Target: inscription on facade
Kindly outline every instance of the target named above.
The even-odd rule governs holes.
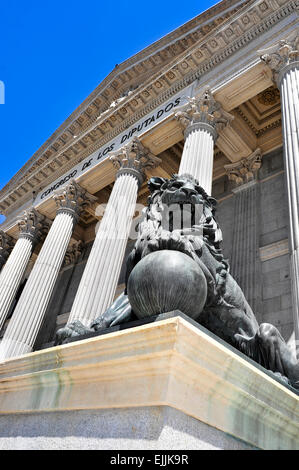
[[[184,92],[174,96],[172,100],[161,106],[152,113],[148,115],[123,133],[117,136],[114,140],[98,150],[85,159],[84,161],[77,165],[67,174],[60,178],[49,186],[38,195],[35,201],[35,205],[37,205],[43,200],[52,194],[56,190],[68,182],[71,178],[76,178],[95,166],[101,161],[108,157],[109,153],[116,150],[128,141],[134,136],[139,136],[147,130],[151,128],[166,117],[179,105],[184,103],[189,95],[191,90],[191,85]]]

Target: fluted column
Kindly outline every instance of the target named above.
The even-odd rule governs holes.
[[[31,210],[25,211],[22,219],[18,221],[19,231],[19,237],[0,274],[0,329],[2,328],[23,278],[35,244],[42,237],[44,233],[49,227],[47,219],[32,208]]]
[[[11,251],[12,251],[14,243],[14,239],[4,232],[5,231],[0,230],[0,271],[5,264]]]
[[[144,169],[155,166],[161,161],[145,148],[138,139],[134,139],[117,152],[111,154],[110,159],[118,170],[115,183],[112,190],[105,212],[95,239],[73,304],[68,324],[78,320],[85,326],[89,326],[94,319],[103,313],[112,303],[120,273],[137,199],[138,189],[145,177]]]
[[[73,181],[60,193],[53,195],[57,205],[57,214],[46,238],[36,261],[11,319],[0,346],[0,359],[2,360],[27,353],[31,351],[42,322],[58,275],[73,231],[74,226],[78,219],[80,211],[85,205],[90,203],[91,199],[90,195]]]
[[[258,265],[259,261],[258,250],[259,245],[258,220],[259,216],[257,208],[258,195],[257,172],[261,165],[262,158],[260,149],[258,149],[248,157],[242,159],[238,162],[230,164],[224,166],[229,179],[233,185],[232,190],[235,196],[233,235],[232,243],[234,248],[231,258],[230,267],[230,271],[233,276],[241,287],[248,302],[256,316],[259,316],[260,306],[260,291],[259,272]]]
[[[293,306],[295,337],[299,346],[299,29],[284,40],[280,41],[277,45],[267,50],[262,51],[261,59],[272,68],[273,78],[280,90],[281,98],[284,160],[289,211],[289,242]]]
[[[179,170],[179,175],[189,174],[199,181],[200,186],[204,188],[207,193],[211,195],[212,183],[213,166],[214,144],[218,136],[218,132],[226,126],[234,117],[223,110],[220,104],[214,98],[208,87],[199,97],[188,98],[188,103],[177,109],[175,116],[185,128],[184,136],[185,142]]]

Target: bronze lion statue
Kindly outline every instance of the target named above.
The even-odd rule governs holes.
[[[169,263],[173,252],[179,252],[191,258],[205,278],[206,285],[203,304],[190,295],[191,301],[185,300],[186,308],[191,308],[193,319],[267,369],[273,372],[295,388],[299,388],[299,364],[275,326],[265,323],[259,324],[240,287],[229,272],[229,263],[224,258],[221,250],[222,232],[215,218],[216,200],[208,195],[191,175],[174,175],[171,179],[156,177],[151,178],[148,183],[150,194],[147,207],[144,211],[143,218],[138,227],[138,236],[133,249],[127,258],[126,283],[125,290],[115,301],[107,311],[102,314],[90,325],[90,329],[86,330],[80,322],[75,322],[58,331],[55,344],[61,344],[68,337],[81,335],[85,332],[96,331],[143,317],[144,313],[133,308],[132,304],[137,305],[135,301],[136,293],[132,293],[136,276],[134,268],[140,265],[147,256],[156,252],[153,273],[163,271],[163,263]],[[180,291],[182,283],[177,289],[178,294],[173,290],[167,296],[171,299],[158,308],[159,300],[154,302],[148,296],[148,315],[163,313],[171,310],[168,305],[184,312],[183,308],[173,307],[181,296]],[[159,252],[161,252],[161,266],[159,266]],[[197,290],[191,281],[191,290]],[[141,285],[146,285],[146,280],[142,279]],[[162,292],[164,300],[167,293]],[[176,304],[181,306],[179,299]]]

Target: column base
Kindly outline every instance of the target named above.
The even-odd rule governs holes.
[[[50,430],[55,416],[65,431],[57,432],[57,437],[65,437],[68,429],[74,429],[77,420],[75,410],[84,410],[85,436],[89,436],[82,448],[90,440],[90,447],[95,449],[124,448],[130,434],[136,430],[134,448],[146,449],[157,448],[177,448],[179,440],[184,438],[183,449],[202,448],[233,448],[240,439],[242,448],[279,449],[299,449],[299,400],[298,395],[248,360],[192,323],[181,317],[174,317],[152,323],[32,353],[20,358],[15,358],[0,364],[0,410],[9,425],[0,435],[2,439],[18,436],[33,438],[30,422],[35,430],[36,448],[42,448],[43,429],[39,429],[39,422],[45,420]],[[60,446],[80,448],[78,441],[61,439]],[[158,424],[153,431],[153,443],[148,436],[151,420],[156,420]],[[171,443],[171,432],[180,437]],[[26,413],[26,427],[23,423],[22,413]],[[107,421],[105,425],[99,425],[100,418]],[[157,426],[162,430],[159,442]],[[114,435],[113,442],[106,439]],[[225,444],[220,445],[221,439],[225,439]],[[165,406],[173,410],[167,412]]]

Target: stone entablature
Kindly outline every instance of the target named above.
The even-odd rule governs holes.
[[[4,213],[8,214],[31,197],[33,191],[37,192],[85,158],[91,153],[127,128],[155,107],[200,77],[279,21],[293,12],[297,6],[295,1],[287,2],[283,0],[266,0],[260,3],[252,2],[244,3],[243,7],[228,12],[224,24],[211,26],[200,31],[201,25],[191,33],[193,38],[187,48],[176,52],[170,60],[165,59],[158,65],[159,72],[152,75],[153,66],[147,77],[138,72],[145,80],[144,85],[136,86],[136,79],[131,80],[129,90],[120,92],[113,81],[110,88],[107,83],[123,67],[129,63],[128,61],[114,70],[99,87],[105,87],[106,96],[104,109],[97,103],[99,88],[82,104],[74,114],[80,110],[76,125],[68,120],[53,136],[50,149],[45,150],[49,144],[45,144],[37,154],[38,162],[34,163],[30,160],[2,191],[2,197],[0,208]],[[228,2],[222,2],[222,9],[228,8]],[[186,25],[177,31],[184,33],[188,25]],[[130,64],[130,71],[139,67]],[[95,110],[93,115],[90,111],[93,105]],[[122,75],[129,76],[127,69]],[[110,98],[111,86],[114,91]],[[213,8],[208,11],[216,13]],[[151,62],[156,55],[150,57]],[[28,165],[32,166],[26,172]],[[38,165],[36,171],[33,165]],[[139,54],[146,54],[146,50]]]

